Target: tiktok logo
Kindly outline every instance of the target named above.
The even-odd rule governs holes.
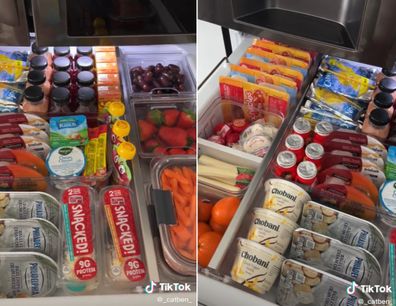
[[[148,295],[149,294],[153,293],[155,288],[158,285],[153,281],[151,281],[150,284],[145,287],[145,291]]]
[[[349,287],[348,286],[346,290],[348,295],[352,295],[354,294],[356,290],[356,286],[357,286],[355,281],[352,281],[352,283]]]

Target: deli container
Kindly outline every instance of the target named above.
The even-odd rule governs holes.
[[[170,267],[177,272],[184,275],[196,275],[196,261],[186,257],[178,251],[173,241],[171,234],[172,227],[178,226],[181,220],[177,215],[176,211],[177,211],[171,192],[162,188],[161,178],[164,171],[174,167],[185,167],[189,168],[195,172],[196,165],[195,156],[188,156],[184,157],[180,156],[169,156],[152,160],[151,167],[151,176],[152,188],[151,199],[155,207],[156,216],[165,260]],[[191,235],[193,241],[196,246],[195,236],[192,232]],[[194,230],[194,224],[191,229]],[[193,224],[195,223],[195,218]]]
[[[231,100],[216,98],[211,104],[211,105],[202,112],[199,117],[198,126],[199,127],[198,134],[200,144],[211,147],[231,153],[236,156],[241,156],[247,159],[251,160],[255,163],[260,164],[263,158],[250,153],[230,147],[214,142],[208,140],[208,138],[214,135],[214,129],[218,127],[219,124],[230,122],[236,119],[244,119],[250,123],[251,123],[247,115],[248,114],[246,105]],[[283,122],[283,117],[282,115],[260,110],[256,110],[256,111],[265,123],[279,130]],[[271,131],[272,135],[269,135],[269,142],[266,142],[264,150],[268,150],[277,133]],[[247,130],[241,133],[240,143],[243,139],[243,134]],[[245,146],[241,142],[240,145]]]
[[[158,99],[148,100],[142,100],[136,101],[133,105],[135,113],[135,122],[134,126],[139,127],[139,120],[146,120],[149,112],[152,111],[158,110],[162,112],[166,110],[171,110],[176,109],[180,111],[186,110],[191,112],[195,114],[195,97],[187,98],[175,100],[176,99],[167,99],[162,101]],[[137,133],[138,137],[137,147],[139,156],[147,159],[162,155],[161,152],[150,152],[144,145],[140,133]],[[166,124],[155,125],[156,131],[152,134],[155,135],[148,140],[153,140],[158,141],[162,144],[163,148],[169,152],[170,149],[187,149],[192,148],[195,152],[196,148],[191,146],[187,145],[183,147],[177,146],[169,146],[158,137],[159,127],[166,127]],[[194,143],[194,139],[189,137],[186,143],[193,145]],[[195,127],[192,128],[194,137],[195,137]],[[190,129],[182,128],[183,130],[187,131]],[[171,137],[175,135],[167,134]],[[178,123],[177,124],[173,127],[177,127]]]
[[[141,51],[130,53],[121,48],[122,55],[121,56],[125,75],[128,83],[124,84],[128,87],[128,92],[129,96],[133,96],[135,98],[144,98],[154,96],[157,89],[164,90],[168,94],[172,95],[183,94],[195,94],[196,89],[195,80],[187,58],[187,53],[182,50],[178,51],[172,50],[166,50],[166,48],[160,51],[149,53]],[[137,93],[133,90],[130,72],[132,68],[141,66],[144,69],[151,65],[156,66],[158,63],[164,66],[173,65],[177,65],[180,69],[180,73],[184,75],[184,90],[180,91],[173,87],[165,87],[159,84],[159,87],[152,88],[147,92],[142,91]]]

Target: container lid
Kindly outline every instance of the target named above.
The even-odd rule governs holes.
[[[70,47],[64,46],[59,46],[61,47],[57,46],[59,47],[54,47],[54,54],[58,56],[66,56],[70,54]]]
[[[94,84],[95,78],[94,74],[92,72],[88,71],[82,71],[77,74],[77,83],[81,86],[90,86]]]
[[[58,71],[54,73],[52,79],[53,84],[60,87],[64,86],[68,86],[70,84],[71,80],[69,73],[68,73],[64,71]]]
[[[48,53],[48,47],[44,47],[44,46],[42,47],[38,46],[36,42],[34,42],[31,47],[31,49],[34,54],[41,55],[46,53],[47,51]]]
[[[125,113],[125,105],[121,102],[115,101],[117,102],[113,102],[109,103],[107,109],[109,113],[112,117],[117,118],[123,116]]]
[[[318,143],[311,143],[306,147],[305,152],[306,156],[311,159],[313,160],[317,160],[322,158],[324,154],[324,149],[322,145]]]
[[[126,160],[131,160],[135,157],[136,153],[136,148],[132,143],[128,142],[122,142],[117,148],[117,152],[120,157]]]
[[[44,71],[38,70],[33,70],[29,72],[27,78],[29,83],[33,85],[39,85],[43,84],[46,80],[46,77]]]
[[[396,81],[391,78],[385,78],[381,80],[378,86],[381,91],[388,93],[393,93],[396,89]]]
[[[317,168],[315,164],[313,162],[309,161],[304,161],[300,163],[297,168],[297,174],[300,178],[309,180],[315,178],[317,174]]]
[[[51,92],[51,99],[54,103],[64,105],[64,104],[68,104],[70,99],[70,93],[68,89],[63,87],[55,87],[57,88],[53,88]]]
[[[387,109],[391,107],[393,107],[393,98],[391,94],[384,92],[379,92],[374,98],[374,103],[377,107]]]
[[[63,177],[68,176],[79,176],[83,171],[85,167],[86,161],[85,155],[82,150],[77,147],[64,146],[66,147],[60,147],[51,151],[48,156],[46,162],[47,167],[51,175]]]
[[[333,128],[332,124],[326,121],[321,121],[316,124],[314,132],[319,135],[322,136],[327,136],[331,133],[333,132]]]
[[[374,125],[379,126],[384,126],[388,124],[390,119],[387,111],[383,109],[378,108],[373,110],[372,110],[369,115],[369,119]]]
[[[90,105],[91,104],[95,101],[96,96],[95,91],[93,88],[89,87],[82,87],[78,89],[77,95],[77,99],[79,102],[80,103],[86,106]]]
[[[297,134],[292,134],[288,136],[285,141],[285,144],[288,149],[297,150],[298,150],[304,147],[304,141],[303,137]]]
[[[93,48],[91,47],[85,46],[83,47],[77,47],[77,54],[84,55],[84,56],[91,55],[93,52]]]
[[[39,86],[31,86],[27,88],[26,88],[24,92],[24,96],[26,100],[27,100],[34,103],[41,102],[41,101],[44,97],[44,94],[42,88]]]
[[[69,58],[67,57],[56,57],[53,63],[54,64],[54,68],[59,71],[64,71],[68,70],[71,66],[71,63]]]
[[[311,130],[311,126],[308,120],[304,118],[300,117],[299,119],[298,117],[293,125],[293,129],[296,133],[303,134],[309,133]]]
[[[113,133],[117,136],[123,138],[129,135],[131,128],[130,130],[130,125],[127,121],[123,120],[117,120],[114,124],[112,128]]]
[[[385,76],[390,77],[396,76],[396,65],[390,69],[388,68],[384,68],[383,67],[382,72]]]
[[[76,64],[78,69],[83,70],[91,70],[93,67],[94,63],[92,58],[87,56],[83,56],[79,58],[78,57]]]
[[[283,151],[279,153],[276,160],[277,164],[283,168],[290,168],[296,165],[297,161],[296,155],[293,152],[289,151]]]
[[[46,58],[47,57],[41,56],[43,55],[40,55],[33,57],[30,62],[30,67],[34,70],[43,70],[48,66],[48,62]]]

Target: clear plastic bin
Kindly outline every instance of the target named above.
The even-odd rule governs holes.
[[[161,193],[156,198],[153,194],[157,191],[164,191],[162,187],[161,178],[163,171],[172,167],[187,167],[191,169],[195,172],[196,163],[195,156],[188,156],[184,157],[178,156],[169,156],[152,161],[151,178],[153,190],[152,199],[156,207],[157,222],[159,227],[160,236],[165,260],[169,266],[177,272],[184,275],[196,275],[196,261],[188,258],[179,252],[175,246],[171,234],[171,228],[174,226],[178,226],[180,220],[177,216],[173,198],[171,203],[163,201],[166,198],[166,194]],[[192,227],[191,238],[196,245],[194,232],[195,222],[194,220]],[[170,222],[162,222],[161,219],[166,220],[174,219]],[[175,217],[168,218],[171,214]]]
[[[130,96],[139,97],[141,98],[154,95],[156,89],[161,89],[172,95],[179,94],[195,94],[196,90],[195,80],[187,59],[187,55],[186,52],[164,51],[160,53],[132,53],[134,54],[124,53],[122,56],[124,71],[127,81],[128,91]],[[159,62],[164,66],[171,64],[179,66],[181,72],[184,76],[185,80],[184,83],[185,89],[181,92],[172,87],[160,87],[153,89],[148,92],[134,92],[132,88],[132,81],[130,73],[132,68],[140,66],[144,69],[149,66],[158,64]]]
[[[137,101],[133,104],[135,109],[135,123],[136,131],[139,131],[138,121],[146,119],[149,112],[153,110],[159,110],[161,111],[175,109],[181,111],[185,109],[195,113],[195,98],[189,99],[171,100],[167,99],[163,100],[158,99],[152,100],[147,100]],[[158,156],[164,155],[164,153],[153,151],[155,152],[150,152],[150,150],[146,148],[143,141],[141,141],[140,133],[138,133],[139,142],[137,143],[138,151],[140,157],[149,159]],[[195,153],[196,148],[189,145],[182,147],[173,147],[166,144],[162,141],[158,139],[158,125],[157,130],[154,134],[155,135],[148,140],[159,140],[160,143],[163,143],[163,148],[169,153],[169,149],[192,149]],[[191,138],[188,142],[195,143]],[[183,130],[187,131],[190,129],[184,128]],[[192,129],[191,130],[195,129],[195,125]],[[170,155],[176,155],[175,153]]]
[[[200,114],[198,126],[199,127],[198,134],[199,138],[207,139],[214,134],[214,129],[218,124],[230,122],[236,119],[244,119],[250,123],[251,123],[247,115],[248,114],[246,105],[226,99],[216,98],[210,106]],[[265,123],[271,125],[279,130],[283,122],[283,117],[282,115],[264,111],[256,110]],[[215,142],[214,145],[220,149],[224,146]],[[232,149],[236,151],[236,155],[238,151],[246,152],[242,150]],[[272,138],[276,137],[274,134]]]

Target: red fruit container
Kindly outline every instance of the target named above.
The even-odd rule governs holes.
[[[190,128],[185,128],[185,120],[182,128],[178,126],[181,112],[184,110],[188,113],[192,112],[191,116],[195,117],[195,103],[194,99],[166,99],[137,100],[133,102],[135,123],[131,133],[136,133],[138,140],[136,144],[139,156],[146,159],[150,159],[158,156],[165,155],[195,155],[196,149],[196,133],[195,128],[196,124]],[[145,131],[141,130],[142,120],[144,120]],[[177,110],[179,113],[177,116]]]

